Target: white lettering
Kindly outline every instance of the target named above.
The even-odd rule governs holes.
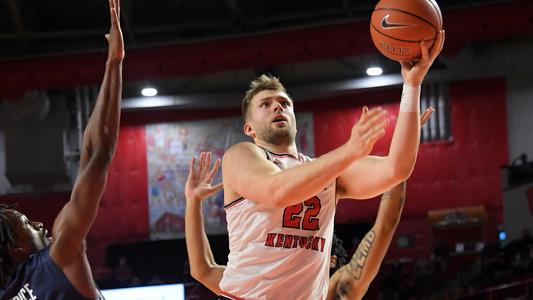
[[[28,300],[24,294],[25,292],[26,294],[26,290],[23,288],[19,291],[18,296],[21,300]]]
[[[24,286],[24,287],[28,293],[31,298],[29,299],[31,300],[35,300],[38,298],[33,294],[33,290],[31,289],[30,288],[28,283],[27,282]]]
[[[11,299],[12,300],[35,300],[39,298],[33,294],[33,290],[30,288],[29,283],[25,283],[21,289],[19,291],[16,296]]]

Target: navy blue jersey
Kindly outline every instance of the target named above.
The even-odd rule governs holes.
[[[0,300],[92,300],[80,294],[70,282],[59,267],[55,263],[51,258],[49,254],[49,248],[47,247],[30,256],[23,264],[19,265],[10,282],[6,285],[6,289],[0,291]]]

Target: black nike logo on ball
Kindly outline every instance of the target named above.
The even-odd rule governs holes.
[[[384,16],[381,22],[381,24],[382,28],[387,29],[391,29],[396,28],[413,26],[415,24],[411,24],[393,23],[389,23],[388,18],[391,16],[388,14]]]

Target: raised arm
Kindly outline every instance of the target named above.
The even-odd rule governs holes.
[[[424,42],[421,42],[422,57],[415,63],[401,62],[404,83],[401,104],[388,156],[384,157],[368,156],[354,162],[337,180],[339,198],[365,199],[377,196],[408,178],[412,172],[416,161],[419,145],[420,131],[419,118],[420,86],[430,67],[442,49],[444,41],[444,31],[440,31],[433,47],[429,50]]]
[[[405,195],[405,182],[402,183],[382,195],[378,212],[375,223],[371,230],[368,232],[360,243],[354,255],[349,263],[338,270],[330,279],[328,291],[328,299],[361,299],[365,294],[370,284],[377,274],[400,219],[404,203]]]
[[[85,238],[95,219],[100,201],[105,188],[108,168],[114,155],[119,128],[122,85],[122,61],[124,57],[124,45],[119,20],[119,0],[110,0],[111,29],[106,36],[108,43],[108,55],[105,72],[96,103],[84,133],[81,151],[79,172],[69,201],[63,208],[54,222],[53,233],[53,241],[50,253],[55,262],[60,266],[64,266],[70,263],[72,259],[79,254],[82,242]]]
[[[328,299],[361,299],[366,292],[370,284],[377,274],[400,219],[404,204],[406,187],[405,182],[402,182],[391,190],[384,193],[382,196],[375,223],[371,230],[367,233],[362,241],[359,245],[351,261],[336,272],[330,279],[328,291]],[[422,127],[435,111],[433,107],[429,107],[420,117],[420,123]]]
[[[361,118],[358,123],[354,125],[350,138],[347,143],[332,151],[310,162],[282,171],[274,164],[266,159],[265,152],[256,145],[249,143],[240,143],[229,149],[224,156],[222,165],[224,185],[227,198],[232,196],[231,193],[273,207],[284,207],[296,204],[317,194],[340,175],[349,165],[353,161],[368,154],[377,140],[383,136],[388,122],[385,111],[380,108],[369,110],[365,107]]]
[[[197,280],[216,294],[219,295],[221,291],[219,285],[222,278],[225,266],[217,265],[215,261],[205,232],[202,211],[202,200],[222,189],[222,183],[213,186],[212,181],[217,172],[220,165],[220,160],[216,161],[212,169],[210,171],[211,153],[202,152],[200,156],[199,166],[198,171],[195,167],[195,158],[192,157],[189,168],[189,174],[185,188],[186,205],[185,222],[185,230],[187,249],[189,259],[191,275]]]

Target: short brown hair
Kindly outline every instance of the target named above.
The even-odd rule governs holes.
[[[285,88],[281,82],[280,82],[279,78],[269,74],[262,74],[251,82],[243,100],[242,105],[242,118],[245,123],[247,119],[247,114],[249,105],[253,97],[257,94],[264,90],[270,90],[286,92]]]

